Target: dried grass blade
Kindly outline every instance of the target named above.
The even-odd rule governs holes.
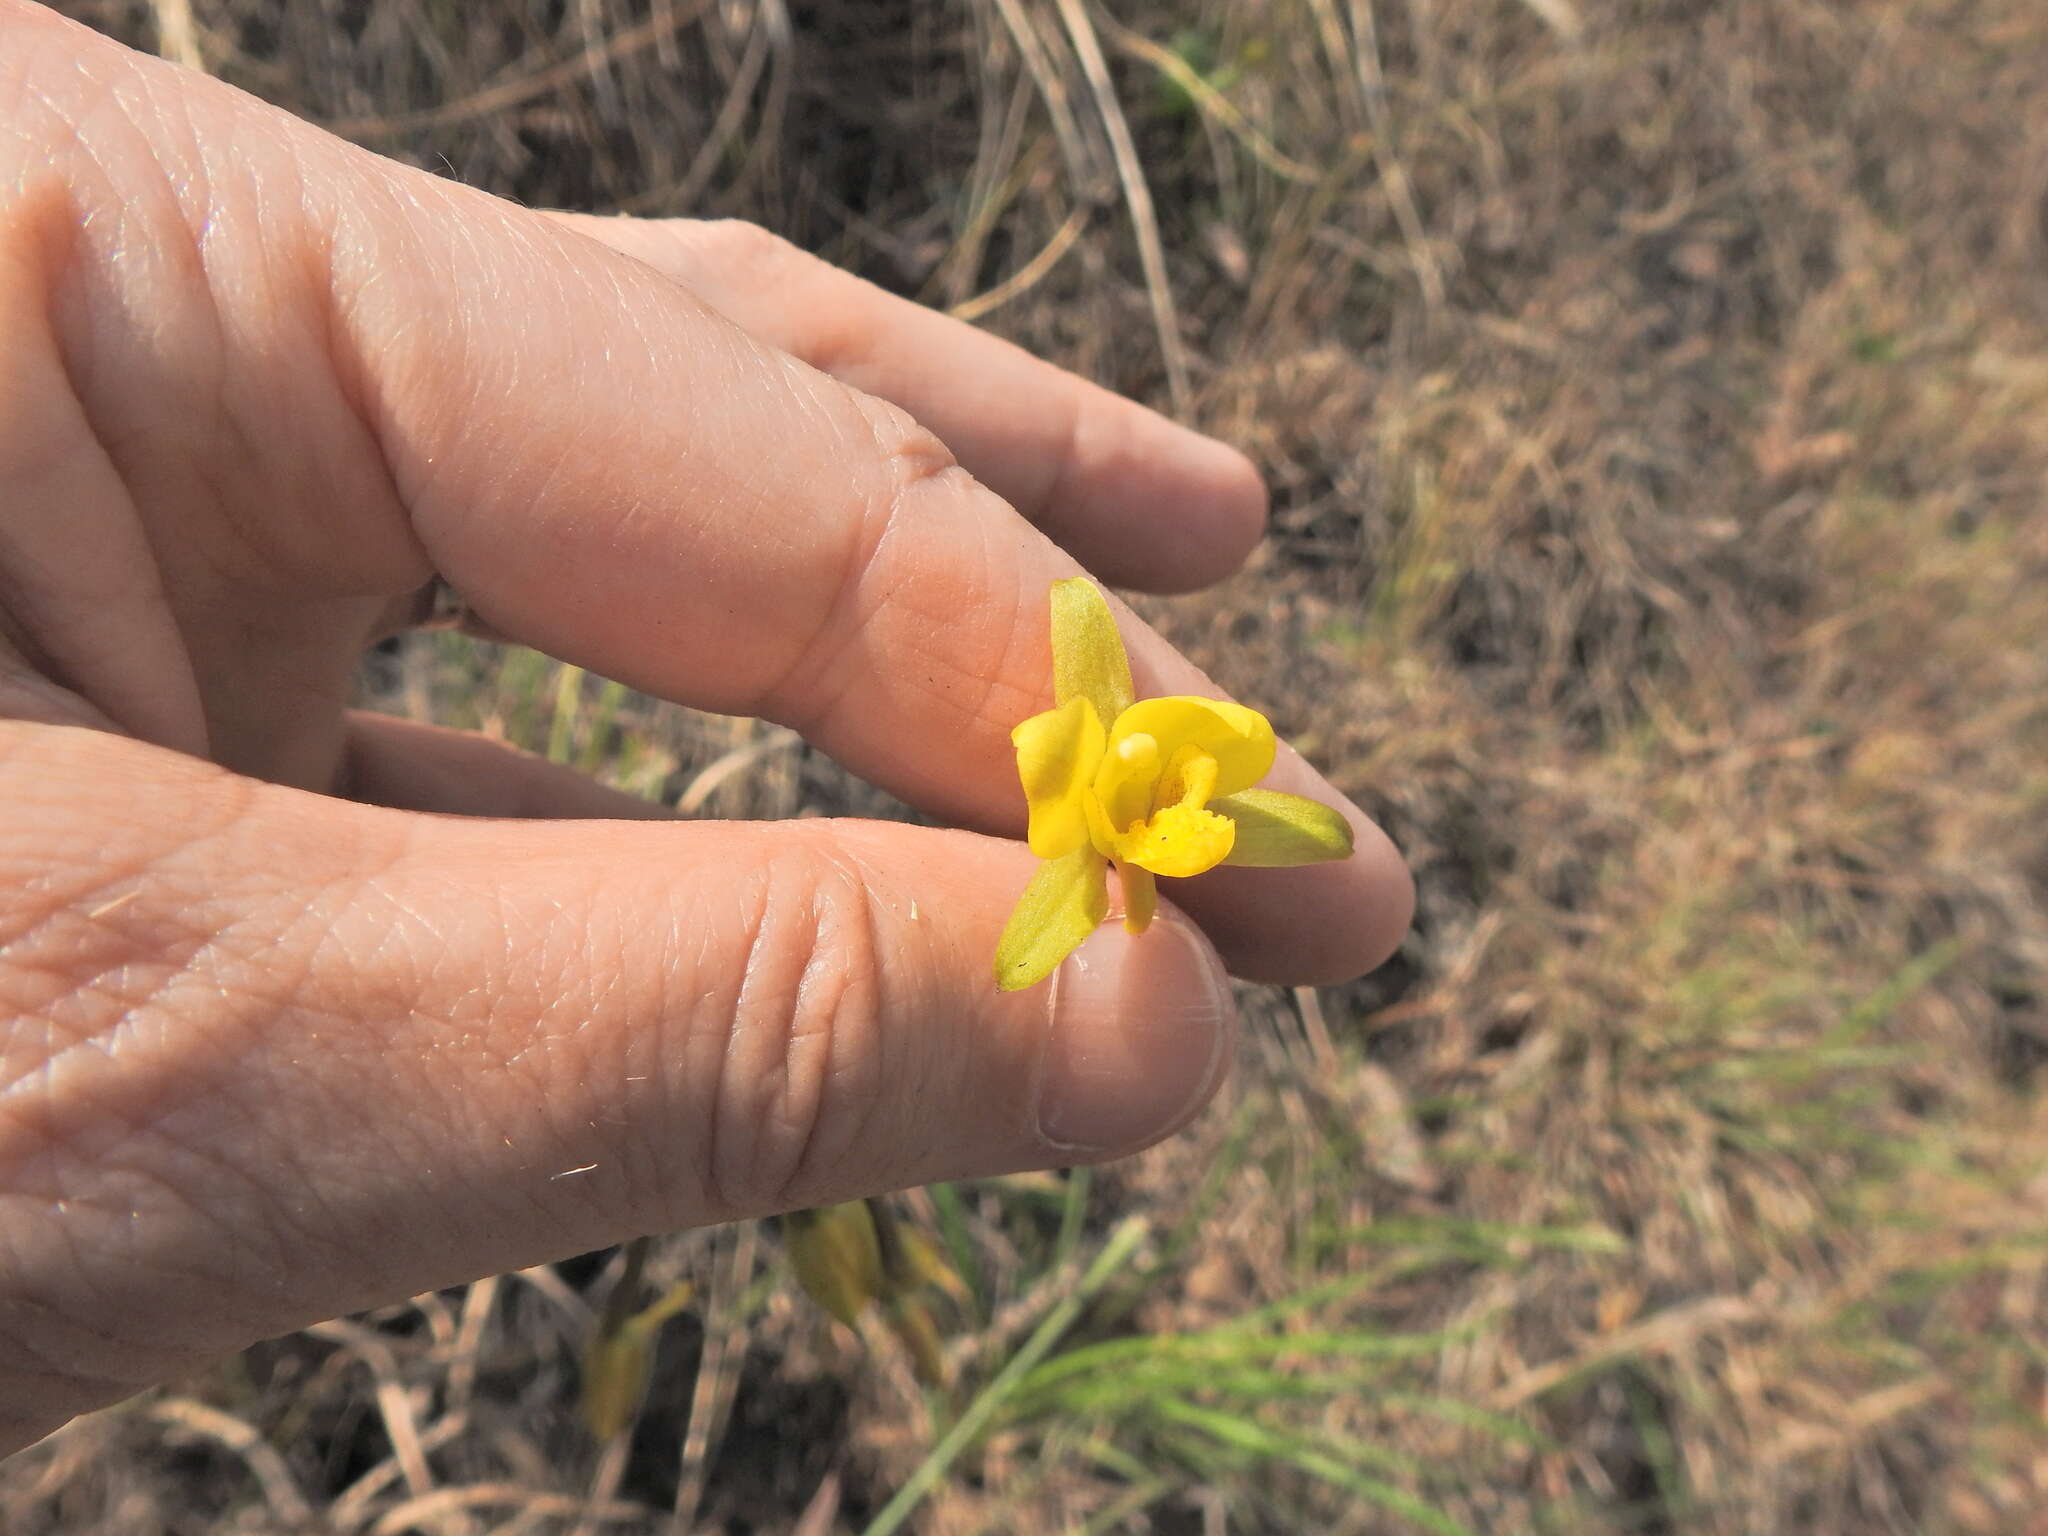
[[[374,1330],[346,1320],[334,1320],[309,1327],[308,1333],[335,1343],[356,1356],[370,1372],[375,1383],[375,1398],[387,1437],[409,1491],[417,1495],[432,1491],[436,1485],[427,1461],[411,1400],[401,1380],[397,1357],[388,1344]]]
[[[389,137],[422,129],[443,127],[496,114],[555,91],[588,72],[591,63],[580,45],[572,55],[440,106],[412,112],[329,121],[323,125],[331,132],[348,138]],[[662,14],[612,37],[604,49],[605,59],[614,64],[649,48],[658,47],[712,9],[713,0],[693,0],[687,7]]]
[[[1568,41],[1577,41],[1584,32],[1584,20],[1572,0],[1523,0],[1523,3],[1562,38]]]
[[[213,1440],[239,1456],[258,1483],[273,1514],[288,1529],[311,1529],[316,1523],[313,1510],[280,1453],[255,1428],[240,1419],[196,1400],[180,1397],[160,1400],[149,1405],[150,1417]]]
[[[1127,27],[1106,12],[1102,17],[1103,27],[1114,46],[1158,70],[1186,93],[1198,110],[1237,139],[1259,163],[1282,179],[1308,184],[1319,182],[1324,173],[1289,157],[1245,117],[1243,113],[1176,52]]]
[[[1119,178],[1132,219],[1153,316],[1168,377],[1169,393],[1175,413],[1184,418],[1191,412],[1192,392],[1188,363],[1166,267],[1155,210],[1138,151],[1114,89],[1100,43],[1081,0],[1056,0],[1109,138]]]
[[[748,1339],[746,1320],[738,1307],[753,1277],[758,1249],[759,1223],[748,1221],[735,1224],[728,1261],[714,1269],[702,1317],[706,1335],[693,1389],[687,1428],[681,1449],[677,1488],[670,1523],[671,1536],[687,1536],[695,1529],[711,1466],[730,1420]]]
[[[686,211],[696,205],[739,131],[771,55],[786,55],[792,42],[791,23],[783,0],[760,0],[736,76],[706,138],[667,202]]]
[[[152,0],[151,8],[158,35],[158,53],[163,58],[201,72],[208,72],[197,24],[189,0]]]
[[[754,763],[784,748],[800,744],[802,738],[793,730],[777,728],[761,739],[733,748],[710,763],[694,777],[677,802],[676,813],[685,817],[694,815],[724,783]]]
[[[517,1511],[522,1518],[586,1514],[603,1523],[644,1522],[647,1511],[642,1504],[620,1500],[587,1511],[576,1497],[510,1483],[499,1483],[442,1488],[388,1510],[372,1529],[371,1536],[399,1536],[416,1528],[431,1528],[448,1517],[477,1508],[500,1506]]]
[[[1427,308],[1433,315],[1444,306],[1446,290],[1441,268],[1430,246],[1407,171],[1394,150],[1375,18],[1370,0],[1351,0],[1352,43],[1360,90],[1372,128],[1372,151],[1406,246]]]
[[[1016,43],[1026,67],[1044,102],[1078,196],[1093,202],[1105,177],[1073,110],[1065,81],[1049,56],[1044,43],[1019,0],[993,0],[998,13]]]
[[[1087,208],[1075,208],[1067,217],[1048,242],[1013,274],[993,287],[952,307],[948,312],[955,318],[970,322],[976,321],[1027,292],[1050,273],[1074,246],[1086,227],[1088,216]]]

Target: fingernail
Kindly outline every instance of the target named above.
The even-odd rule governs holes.
[[[1138,1149],[1174,1129],[1213,1091],[1235,1023],[1235,1007],[1224,971],[1211,946],[1184,919],[1162,913],[1146,934],[1133,936],[1116,923],[1102,926],[1063,963],[1054,980],[1037,1110],[1040,1135],[1055,1147],[1101,1154]]]

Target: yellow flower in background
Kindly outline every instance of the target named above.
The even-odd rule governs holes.
[[[1280,867],[1348,857],[1352,850],[1351,828],[1336,811],[1311,799],[1253,788],[1273,764],[1277,744],[1270,723],[1256,711],[1227,701],[1187,696],[1135,700],[1127,657],[1105,597],[1091,581],[1077,577],[1052,584],[1051,627],[1056,707],[1023,722],[1011,733],[1029,813],[1028,845],[1044,862],[1014,910],[996,949],[995,976],[1000,990],[1020,990],[1043,979],[1100,924],[1107,911],[1106,868],[1115,863],[1124,896],[1128,931],[1144,933],[1156,909],[1156,876],[1193,876],[1221,864]]]

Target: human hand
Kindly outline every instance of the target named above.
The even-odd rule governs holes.
[[[353,149],[217,83],[132,54],[23,0],[0,0],[0,1151],[0,1452],[207,1357],[321,1317],[628,1238],[928,1181],[1121,1155],[1179,1126],[1215,1086],[1232,1014],[1210,945],[1177,913],[1140,940],[1106,926],[1047,988],[1001,995],[988,976],[997,933],[1031,870],[1008,730],[1049,701],[1045,593],[1084,563],[1112,583],[1179,591],[1227,573],[1257,537],[1261,494],[1242,458],[958,324],[882,295],[746,227],[540,216]],[[487,742],[345,709],[363,646],[403,625],[438,572],[492,630],[669,699],[787,722],[856,771],[969,832],[859,823],[630,824],[648,808]],[[1233,970],[1256,979],[1333,982],[1378,964],[1407,924],[1410,888],[1388,842],[1353,811],[1360,851],[1341,865],[1208,875],[1185,902]],[[1122,611],[1140,693],[1214,692],[1188,662]],[[1338,799],[1284,751],[1273,786]]]

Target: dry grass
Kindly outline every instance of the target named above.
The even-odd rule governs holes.
[[[2048,13],[2034,0],[1229,0],[1105,13],[1071,0],[784,7],[778,0],[72,6],[144,46],[164,45],[370,144],[536,204],[743,215],[1126,390],[1187,411],[1256,454],[1277,490],[1276,531],[1250,572],[1215,593],[1149,611],[1384,816],[1418,868],[1422,917],[1393,967],[1341,993],[1247,999],[1258,1024],[1228,1099],[1182,1142],[1096,1176],[1002,1181],[915,1198],[963,1259],[977,1302],[958,1330],[962,1398],[924,1398],[885,1341],[866,1351],[788,1297],[766,1232],[691,1233],[657,1246],[649,1282],[693,1276],[704,1304],[666,1336],[655,1395],[630,1447],[591,1447],[573,1420],[575,1354],[615,1256],[505,1279],[267,1345],[223,1370],[82,1423],[0,1470],[0,1525],[10,1532],[861,1530],[1135,1214],[1151,1226],[936,1477],[911,1526],[927,1531],[2018,1532],[2048,1530],[2048,832]],[[710,815],[889,810],[787,735],[656,706],[538,660],[452,642],[387,657],[375,684],[399,706],[489,728]]]

